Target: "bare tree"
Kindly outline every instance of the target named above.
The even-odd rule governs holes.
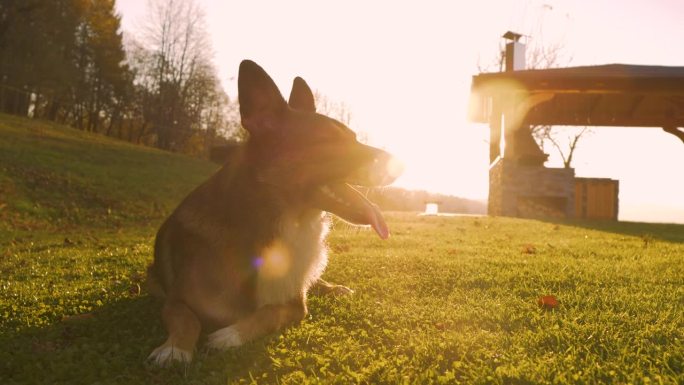
[[[148,14],[138,28],[138,39],[129,36],[126,40],[127,62],[134,75],[131,107],[127,116],[129,124],[127,128],[129,140],[156,146],[163,149],[201,156],[209,155],[210,148],[238,135],[239,117],[236,113],[236,104],[229,99],[222,86],[212,59],[213,55],[208,34],[204,27],[205,23],[203,11],[194,0],[148,0]]]
[[[204,14],[194,0],[148,0],[148,17],[142,27],[142,44],[148,52],[145,62],[149,67],[146,72],[148,87],[154,94],[155,104],[151,118],[153,129],[157,136],[157,144],[160,148],[172,150],[182,145],[191,131],[197,127],[192,127],[192,112],[186,108],[190,106],[191,92],[197,90],[193,83],[204,83],[214,76],[208,35],[204,27]]]
[[[335,119],[348,126],[350,126],[352,121],[352,114],[347,104],[343,102],[332,101],[331,99],[317,90],[314,93],[314,98],[316,105],[316,110],[320,113]]]
[[[532,127],[532,134],[542,148],[545,148],[548,142],[555,149],[562,159],[564,168],[571,168],[574,154],[580,139],[593,132],[588,126],[568,127],[559,128],[555,126],[547,126],[545,125]]]
[[[563,162],[564,168],[570,168],[572,163],[574,153],[581,138],[593,131],[586,126],[570,128],[571,127],[558,127],[546,125],[536,125],[530,127],[531,133],[543,151],[548,151],[548,144],[557,151]],[[573,58],[564,54],[565,47],[563,42],[555,42],[544,44],[541,38],[539,41],[529,45],[526,54],[527,69],[544,69],[560,67],[561,63],[568,64]]]
[[[572,60],[572,56],[568,54],[563,38],[552,39],[545,36],[545,18],[553,9],[552,5],[544,4],[539,7],[539,13],[536,24],[524,35],[526,39],[526,48],[525,55],[526,69],[543,69],[556,68],[568,65]],[[587,127],[558,127],[543,125],[530,126],[531,134],[541,149],[546,152],[552,149],[558,153],[563,161],[564,167],[570,168],[572,163],[574,153],[581,139],[593,131]],[[504,70],[505,62],[505,48],[502,42],[499,48],[499,53],[489,65],[483,65],[478,61],[477,66],[481,73],[496,68],[500,72]]]
[[[148,14],[142,26],[141,36],[143,43],[155,56],[158,82],[171,81],[178,83],[182,83],[191,77],[196,67],[200,62],[209,60],[211,56],[208,34],[204,28],[204,14],[201,8],[192,0],[147,0]]]
[[[553,6],[547,4],[543,4],[536,9],[539,13],[537,16],[537,21],[527,33],[526,67],[529,69],[541,69],[556,68],[561,66],[565,66],[572,62],[573,58],[567,51],[563,37],[549,37],[546,32],[547,24],[547,16],[554,12]]]
[[[351,110],[345,102],[339,102],[331,100],[331,99],[317,90],[314,92],[314,99],[316,103],[317,112],[326,115],[339,121],[349,127],[352,127],[353,117]],[[356,130],[358,140],[363,143],[368,143],[368,136],[366,132],[358,130]]]

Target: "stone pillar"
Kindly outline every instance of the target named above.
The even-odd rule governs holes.
[[[517,162],[506,158],[502,158],[490,167],[490,188],[488,205],[489,215],[535,218],[561,218],[565,219],[574,217],[575,207],[574,197],[575,193],[574,169],[568,168],[548,168],[541,166],[522,165]]]

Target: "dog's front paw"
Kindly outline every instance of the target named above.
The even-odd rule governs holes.
[[[148,357],[148,361],[155,365],[162,367],[168,367],[175,363],[180,363],[187,364],[192,361],[193,353],[165,343],[154,350]]]
[[[232,325],[227,327],[220,329],[208,335],[208,339],[207,346],[212,349],[223,350],[234,347],[241,346],[244,342],[241,337],[240,334],[235,325]]]
[[[332,285],[332,286],[326,294],[336,296],[345,296],[352,295],[355,291],[345,286],[339,285]]]
[[[355,291],[343,285],[332,284],[320,278],[311,288],[312,293],[319,295],[329,295],[337,297],[338,296],[345,296],[352,295]]]

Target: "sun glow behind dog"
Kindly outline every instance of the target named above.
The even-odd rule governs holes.
[[[394,157],[392,157],[386,164],[387,174],[393,178],[395,178],[399,176],[403,173],[405,167],[402,161],[401,161]]]

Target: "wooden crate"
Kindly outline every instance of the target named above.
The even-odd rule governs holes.
[[[575,178],[575,218],[580,219],[605,220],[617,220],[618,216],[618,205],[619,181],[605,178]]]

